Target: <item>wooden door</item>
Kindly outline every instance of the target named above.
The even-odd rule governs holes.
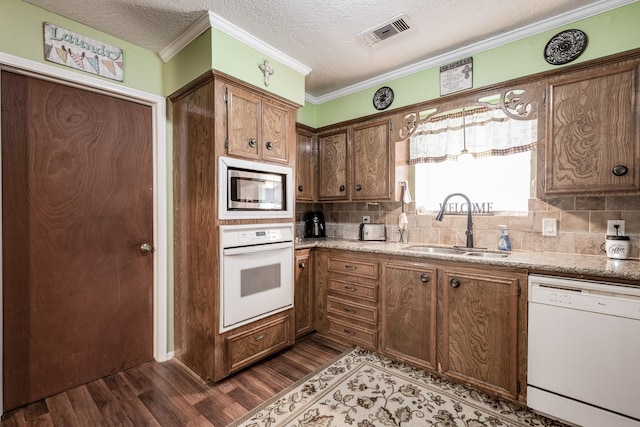
[[[348,177],[347,158],[348,147],[347,130],[344,130],[336,132],[318,136],[319,165],[318,178],[318,200],[344,200],[348,199],[347,182]]]
[[[392,263],[383,264],[381,303],[381,351],[387,354],[430,369],[436,369],[436,269],[430,266],[414,263]]]
[[[606,65],[552,79],[548,87],[547,135],[545,195],[568,194],[640,194],[640,90],[638,84],[640,77],[640,66],[637,60],[611,65]]]
[[[297,250],[295,256],[295,264],[296,268],[295,277],[295,291],[294,295],[295,321],[295,334],[296,338],[300,337],[309,333],[315,329],[314,324],[314,289],[313,272],[314,256],[308,248],[304,250]]]
[[[296,167],[296,201],[313,201],[315,196],[314,184],[316,149],[315,151],[314,137],[312,133],[302,129],[297,129],[297,141],[296,150],[297,154]]]
[[[259,96],[249,91],[238,88],[234,86],[227,85],[228,113],[228,132],[227,151],[228,155],[243,157],[256,160],[260,158],[259,144],[260,132],[260,128],[261,100]]]
[[[365,125],[354,128],[353,135],[353,165],[354,175],[352,193],[352,200],[387,200],[391,197],[390,187],[390,168],[391,164],[389,122],[385,121]]]
[[[462,270],[443,270],[441,274],[441,296],[439,333],[443,335],[439,342],[438,361],[442,373],[513,399],[517,397],[518,325],[518,289],[519,281],[517,277],[502,276],[469,272]]]
[[[272,101],[264,99],[262,102],[262,132],[260,144],[262,145],[262,159],[275,162],[288,163],[289,157],[289,151],[288,153],[290,135],[289,130],[294,119],[292,114],[290,114],[291,109]]]
[[[152,115],[150,107],[60,84],[7,72],[1,72],[3,292],[3,350],[4,410],[11,409],[152,359],[153,345],[152,295],[153,291],[153,256],[140,250],[142,243],[152,244]]]

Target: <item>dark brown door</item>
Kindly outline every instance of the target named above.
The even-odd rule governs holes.
[[[152,244],[152,115],[150,107],[68,86],[8,72],[1,72],[3,301],[3,339],[4,409],[8,410],[152,359],[153,349],[152,295],[153,291],[153,256],[140,250],[142,243]]]

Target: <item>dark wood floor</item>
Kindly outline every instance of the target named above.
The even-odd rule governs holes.
[[[0,426],[181,426],[225,426],[242,415],[332,359],[345,349],[312,337],[302,340],[293,347],[267,359],[221,382],[214,384],[204,384],[174,359],[163,363],[150,362],[5,413]]]

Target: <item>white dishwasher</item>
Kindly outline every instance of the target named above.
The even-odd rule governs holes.
[[[530,408],[559,419],[585,427],[640,427],[640,287],[631,287],[610,283],[560,278],[530,274],[528,287],[529,305],[528,328],[528,371],[527,404]]]

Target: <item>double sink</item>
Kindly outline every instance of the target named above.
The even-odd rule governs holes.
[[[495,251],[479,248],[454,247],[432,246],[411,246],[406,248],[407,250],[433,254],[452,255],[459,255],[471,257],[490,258],[505,258],[509,256],[509,253]]]

